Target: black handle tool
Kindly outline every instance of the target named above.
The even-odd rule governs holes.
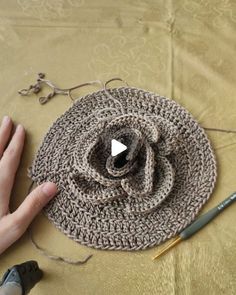
[[[5,274],[4,274],[1,282],[0,283],[0,295],[24,295],[29,293],[31,289],[35,286],[36,283],[40,281],[43,275],[42,271],[39,267],[37,262],[35,261],[27,261],[27,262],[17,265],[15,265],[11,268],[7,270]]]

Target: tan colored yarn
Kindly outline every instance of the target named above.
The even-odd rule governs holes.
[[[82,244],[101,249],[130,250],[139,250],[154,246],[174,236],[193,221],[212,193],[216,179],[216,164],[213,152],[208,139],[204,131],[187,111],[173,100],[140,89],[129,87],[120,87],[95,92],[80,99],[55,122],[45,136],[29,171],[29,176],[38,184],[47,181],[55,181],[60,189],[59,194],[49,204],[45,209],[45,213],[54,224],[69,237]],[[128,150],[115,157],[111,157],[111,139],[116,139],[128,146]]]

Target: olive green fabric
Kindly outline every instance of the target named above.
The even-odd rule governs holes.
[[[27,169],[45,133],[51,124],[72,104],[66,96],[57,96],[44,106],[39,104],[36,96],[20,97],[16,92],[35,81],[36,75],[39,71],[47,73],[47,77],[63,88],[96,79],[106,80],[118,76],[126,80],[130,85],[152,91],[174,99],[190,111],[202,126],[209,127],[236,129],[236,61],[235,57],[236,39],[236,1],[198,1],[190,0],[164,1],[139,0],[115,1],[101,0],[97,1],[85,0],[1,0],[0,8],[0,116],[8,114],[18,123],[22,123],[27,130],[27,139],[20,168],[16,178],[11,205],[12,211],[24,200],[30,181],[27,176]],[[233,205],[195,236],[171,250],[167,255],[154,262],[150,259],[162,246],[142,252],[109,252],[91,249],[77,244],[62,234],[42,215],[35,220],[33,227],[35,241],[50,252],[74,259],[82,258],[90,254],[95,255],[86,265],[74,266],[52,261],[37,252],[26,235],[0,256],[0,272],[3,273],[9,266],[31,259],[37,260],[45,273],[44,279],[33,289],[32,294],[94,294],[98,295],[155,294],[173,295],[180,294],[223,294],[230,295],[236,293],[236,245],[235,206]],[[203,211],[207,211],[236,190],[236,135],[208,132],[217,156],[218,168],[218,177],[216,189]],[[78,90],[78,96],[96,90],[93,86]]]

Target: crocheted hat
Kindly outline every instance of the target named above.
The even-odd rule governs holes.
[[[204,131],[187,111],[173,100],[143,90],[130,87],[121,87],[95,92],[80,99],[55,122],[45,136],[32,165],[29,170],[29,176],[38,184],[51,180],[57,184],[60,190],[58,195],[45,207],[45,213],[54,224],[69,237],[82,244],[103,249],[132,250],[144,249],[156,245],[174,236],[192,222],[212,193],[216,179],[216,164],[213,152],[208,139]],[[111,156],[111,139],[115,139],[128,146],[127,150],[116,156]]]

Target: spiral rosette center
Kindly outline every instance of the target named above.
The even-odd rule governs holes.
[[[158,153],[158,142],[161,134],[157,124],[151,120],[141,116],[127,114],[116,117],[99,126],[94,130],[92,136],[90,131],[85,134],[83,141],[78,143],[79,147],[74,151],[74,166],[76,169],[75,173],[78,182],[82,177],[87,180],[85,189],[79,188],[83,193],[77,193],[82,199],[96,204],[105,203],[118,198],[123,198],[126,205],[126,210],[135,213],[145,213],[155,209],[169,194],[174,183],[174,170],[171,165],[166,156]],[[127,150],[113,157],[111,154],[111,141],[113,138],[117,139],[127,146]],[[80,146],[86,143],[86,152],[79,153],[78,151],[84,151],[85,149]],[[74,187],[79,186],[79,183],[74,182]],[[99,193],[94,194],[95,188],[96,187]],[[163,178],[164,174],[168,176]]]

